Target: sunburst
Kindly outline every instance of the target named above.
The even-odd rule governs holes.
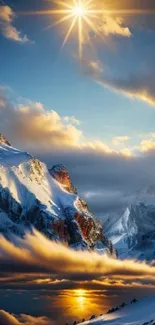
[[[84,35],[85,31],[84,24],[96,33],[100,33],[96,26],[95,21],[96,20],[98,16],[102,14],[103,10],[95,9],[94,10],[95,5],[94,0],[72,0],[72,3],[68,3],[64,1],[58,1],[60,0],[54,2],[59,6],[59,8],[54,10],[50,10],[50,14],[53,15],[62,15],[62,17],[53,24],[47,27],[49,28],[60,24],[68,20],[72,21],[71,22],[63,40],[62,47],[64,47],[75,27],[75,26],[79,27],[77,28],[78,34],[77,36],[78,40],[78,47],[79,57],[82,58],[82,54]]]
[[[137,10],[133,9],[127,10],[123,9],[116,10],[118,9],[108,9],[103,7],[103,4],[101,9],[96,4],[96,0],[47,0],[55,4],[56,8],[52,9],[45,10],[32,12],[23,12],[20,14],[27,15],[42,15],[59,16],[59,19],[56,19],[54,23],[48,26],[47,29],[51,28],[60,24],[62,24],[67,21],[70,21],[69,27],[65,34],[64,39],[62,45],[63,48],[70,37],[75,27],[77,31],[78,47],[79,57],[82,58],[83,48],[83,44],[84,36],[87,30],[93,31],[97,35],[103,38],[99,25],[101,15],[105,16],[108,15],[134,15],[155,14],[155,11],[137,9]]]
[[[47,29],[53,28],[53,27],[63,23],[70,20],[69,28],[65,33],[64,39],[62,45],[63,48],[71,35],[75,27],[77,31],[78,47],[79,57],[82,58],[82,52],[84,36],[86,32],[86,28],[88,28],[96,34],[98,34],[101,36],[98,26],[97,20],[102,13],[103,15],[103,10],[97,9],[95,4],[95,0],[47,0],[55,4],[56,9],[52,9],[36,11],[20,12],[17,14],[24,15],[49,15],[55,17],[59,16],[59,19],[54,19],[54,23],[53,23],[46,28]],[[109,13],[109,11],[106,12]]]

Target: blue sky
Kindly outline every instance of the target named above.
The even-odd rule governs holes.
[[[93,74],[85,72],[85,68],[81,67],[77,58],[76,35],[70,38],[64,49],[61,50],[62,38],[63,40],[62,30],[66,28],[65,23],[48,30],[44,29],[52,22],[53,17],[49,15],[35,16],[24,16],[20,14],[21,11],[40,10],[47,8],[54,8],[54,3],[41,0],[36,1],[10,1],[0,2],[4,5],[8,5],[17,14],[12,24],[19,30],[29,38],[29,42],[19,42],[6,38],[2,32],[0,38],[1,49],[0,56],[0,84],[10,88],[9,95],[14,102],[18,104],[24,99],[42,103],[47,110],[53,109],[62,116],[75,116],[78,120],[82,121],[81,129],[88,140],[99,139],[110,146],[113,137],[123,136],[127,136],[131,137],[128,147],[136,146],[139,141],[139,135],[146,134],[154,132],[154,121],[155,115],[154,106],[145,101],[140,98],[130,98],[122,93],[122,91],[110,86],[108,88],[97,84]],[[155,32],[154,27],[148,25],[148,18],[143,16],[136,24],[137,16],[131,19],[125,16],[123,26],[128,27],[131,33],[131,37],[125,37],[121,35],[113,34],[106,35],[105,41],[98,38],[93,39],[93,45],[95,49],[95,56],[91,55],[91,60],[99,62],[103,66],[104,78],[119,79],[128,80],[129,77],[145,74],[146,71],[152,72],[153,65]],[[87,50],[84,60],[87,60]]]

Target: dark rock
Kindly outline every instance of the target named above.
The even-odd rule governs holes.
[[[0,134],[0,143],[10,146],[11,146],[11,145],[1,133]]]

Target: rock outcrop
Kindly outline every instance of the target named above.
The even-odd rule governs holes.
[[[114,256],[118,255],[112,244],[104,235],[104,231],[102,225],[89,210],[87,203],[83,199],[78,196],[76,202],[76,210],[65,209],[67,210],[65,211],[66,217],[67,227],[68,231],[67,232],[70,244],[75,246],[75,244],[82,243],[83,248],[88,247],[91,249],[100,251],[101,252],[107,249],[107,252]],[[78,195],[77,191],[73,185],[67,170],[63,165],[59,164],[60,165],[54,165],[52,169],[49,170],[51,176],[55,179],[62,185],[64,189],[70,193],[74,193],[74,194]]]
[[[5,144],[9,146],[11,146],[11,145],[1,133],[0,134],[0,143]]]

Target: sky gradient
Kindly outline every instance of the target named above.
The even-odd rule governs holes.
[[[17,35],[6,35],[3,26],[5,24],[3,15],[0,16],[1,36],[0,35],[1,49],[0,71],[1,70],[0,82],[2,86],[9,87],[11,100],[18,104],[22,104],[24,100],[42,103],[46,110],[53,110],[62,116],[73,116],[82,123],[81,128],[88,141],[100,140],[114,150],[119,150],[125,148],[132,150],[139,145],[142,139],[147,139],[150,133],[154,133],[154,40],[155,34],[153,18],[153,14],[113,16],[111,21],[105,22],[101,20],[103,31],[104,39],[97,36],[91,35],[91,30],[88,31],[93,46],[90,47],[89,41],[85,41],[81,68],[77,55],[77,38],[75,31],[62,51],[61,49],[62,41],[67,28],[66,23],[47,29],[54,19],[53,15],[25,15],[26,12],[53,8],[54,4],[50,1],[41,0],[28,2],[18,0],[14,2],[10,1],[5,2],[16,16],[13,16],[10,25],[16,28]],[[122,3],[123,7],[136,9],[133,1],[126,1]],[[149,0],[143,9],[153,10],[153,3]],[[112,139],[116,137],[122,137],[117,145]],[[110,1],[110,7],[117,8],[115,1]],[[107,7],[107,0],[104,5]]]
[[[103,11],[92,23],[97,27],[85,25],[82,43],[83,52],[80,60],[78,53],[78,41],[77,26],[75,26],[73,32],[63,48],[62,43],[72,20],[65,21],[61,24],[48,28],[56,22],[56,16],[49,14],[50,10],[63,8],[57,2],[40,0],[24,1],[6,1],[0,0],[0,42],[1,46],[0,57],[0,129],[14,146],[28,151],[47,163],[49,167],[56,163],[62,163],[68,168],[74,184],[90,205],[94,212],[103,220],[103,214],[122,210],[134,200],[136,191],[146,188],[143,200],[148,198],[147,189],[154,184],[153,170],[155,142],[155,131],[154,126],[155,114],[154,77],[155,23],[154,25],[155,5],[153,1],[144,1],[142,5],[130,0],[126,0],[122,2],[112,1],[91,1],[95,8]],[[103,10],[112,10],[110,15],[106,15]],[[58,19],[64,16],[58,15]]]

